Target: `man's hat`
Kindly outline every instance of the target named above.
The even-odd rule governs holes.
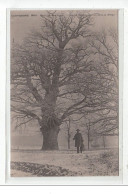
[[[78,128],[76,131],[80,131]]]

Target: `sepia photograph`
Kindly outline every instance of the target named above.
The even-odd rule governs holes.
[[[119,176],[119,46],[118,13],[118,9],[94,10],[84,10],[80,9],[72,10],[15,10],[10,10],[10,126],[10,177],[72,177],[103,176]]]

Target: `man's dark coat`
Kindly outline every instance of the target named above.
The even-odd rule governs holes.
[[[81,133],[76,133],[73,139],[75,140],[75,147],[81,147],[83,143],[83,139]]]

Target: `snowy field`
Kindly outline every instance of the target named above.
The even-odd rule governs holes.
[[[29,176],[118,176],[118,168],[119,170],[118,161],[118,149],[108,149],[106,150],[84,151],[81,155],[81,153],[77,154],[76,151],[46,151],[32,150],[12,151],[11,156],[11,176],[16,177],[20,177],[20,176],[24,177]]]

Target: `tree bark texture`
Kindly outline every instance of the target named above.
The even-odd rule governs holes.
[[[58,138],[59,128],[58,126],[54,126],[53,128],[48,129],[48,128],[43,130],[42,135],[43,133],[43,141],[42,150],[57,150],[59,149],[58,144]]]

